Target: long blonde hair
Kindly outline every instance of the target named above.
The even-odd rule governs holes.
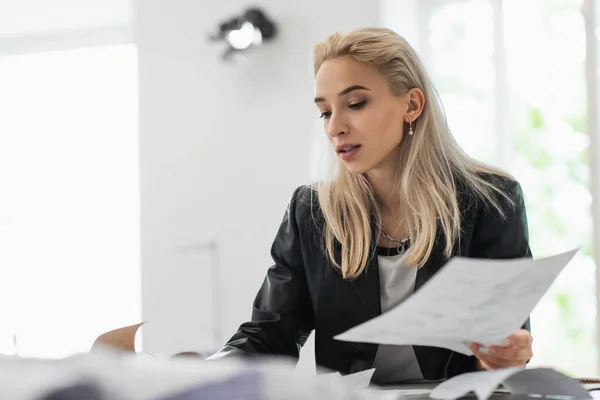
[[[422,266],[430,256],[438,236],[438,224],[441,229],[445,256],[449,258],[460,239],[461,223],[457,183],[459,182],[478,198],[490,204],[501,212],[498,195],[506,196],[500,187],[484,175],[509,176],[502,172],[471,159],[460,148],[449,130],[440,100],[417,55],[405,39],[389,29],[377,28],[360,28],[345,34],[335,33],[314,47],[314,70],[315,76],[324,61],[340,57],[348,57],[362,63],[374,66],[386,79],[394,95],[404,95],[412,88],[418,88],[423,91],[426,100],[422,114],[416,121],[413,136],[405,135],[401,144],[396,187],[401,196],[407,220],[411,250],[407,262],[411,265]],[[373,240],[372,217],[380,218],[378,205],[373,190],[364,175],[350,173],[335,156],[333,175],[330,179],[317,183],[319,203],[325,219],[325,247],[332,264],[341,269],[344,278],[353,279],[363,272],[370,260]],[[335,244],[341,245],[341,260],[336,259]]]

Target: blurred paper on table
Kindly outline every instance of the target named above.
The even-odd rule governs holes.
[[[200,398],[216,399],[265,400],[283,399],[290,400],[387,400],[398,399],[392,393],[357,387],[358,381],[365,382],[369,380],[371,371],[365,371],[350,377],[349,381],[338,375],[336,379],[321,381],[317,376],[298,370],[294,362],[280,359],[258,359],[248,360],[232,358],[217,362],[186,358],[158,357],[138,357],[134,354],[113,351],[101,347],[96,351],[86,354],[79,354],[63,360],[39,360],[0,356],[0,399],[23,400],[64,400],[74,397],[97,400],[109,399],[166,400],[188,400]]]
[[[262,377],[260,373],[256,371],[245,371],[228,378],[224,380],[202,384],[177,394],[164,397],[160,400],[185,400],[208,399],[225,399],[248,400],[259,400],[263,397],[261,393],[262,385]]]
[[[40,400],[73,400],[77,399],[94,400],[104,400],[107,398],[103,393],[102,389],[93,383],[81,383],[68,387],[64,387],[48,394]]]
[[[405,301],[391,310],[335,337],[339,340],[346,341],[399,345],[417,345],[447,348],[468,355],[473,355],[468,346],[473,341],[486,345],[503,345],[507,337],[518,330],[527,319],[532,310],[560,273],[577,253],[577,249],[540,260],[526,259],[501,260],[457,258],[451,260],[419,290]]]
[[[375,371],[375,368],[347,375],[342,375],[337,372],[321,375],[316,378],[322,381],[339,380],[352,387],[358,389],[362,389],[367,388],[370,384],[373,375]]]

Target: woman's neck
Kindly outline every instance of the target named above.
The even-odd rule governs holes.
[[[369,171],[366,175],[366,177],[372,188],[375,196],[380,205],[381,209],[380,211],[385,214],[397,214],[401,207],[400,195],[395,190],[396,171],[389,169],[380,168]]]
[[[378,240],[378,245],[384,247],[394,247],[398,246],[397,240],[401,240],[407,237],[408,233],[408,228],[404,222],[405,220],[402,214],[402,203],[400,195],[395,184],[397,178],[394,170],[377,169],[368,172],[366,176],[373,190],[375,197],[379,204],[379,209],[380,227],[385,233],[395,239],[394,241],[389,240],[383,235],[379,235]]]

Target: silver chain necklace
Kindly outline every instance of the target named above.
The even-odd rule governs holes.
[[[407,246],[409,239],[408,237],[401,240],[396,239],[387,233],[383,228],[378,222],[375,222],[376,225],[385,239],[392,243],[393,245],[397,247],[397,251],[400,253],[404,253],[407,247]]]

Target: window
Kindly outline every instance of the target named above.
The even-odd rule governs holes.
[[[444,103],[450,128],[465,151],[479,160],[502,168],[515,175],[522,185],[526,198],[532,252],[537,259],[581,246],[581,252],[563,272],[531,315],[535,356],[530,365],[551,365],[573,375],[597,374],[595,267],[593,256],[589,141],[587,133],[586,86],[596,82],[587,82],[585,72],[586,38],[582,0],[521,1],[517,0],[434,0],[411,2],[418,24],[411,40],[409,32],[403,32],[405,24],[388,16],[387,25],[406,36],[421,54]]]
[[[88,351],[95,338],[105,331],[140,321],[141,310],[139,244],[139,204],[137,117],[137,56],[135,45],[123,45],[0,57],[0,213],[0,323],[0,353],[40,357],[62,357],[77,352]]]

